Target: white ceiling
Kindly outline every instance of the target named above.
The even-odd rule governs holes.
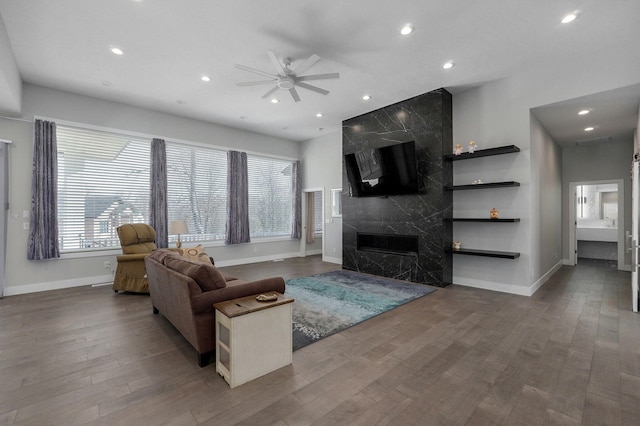
[[[0,11],[21,77],[24,82],[139,106],[298,141],[339,130],[341,121],[443,86],[454,94],[486,82],[506,77],[537,64],[552,64],[570,55],[588,55],[593,51],[613,49],[636,54],[640,33],[640,0],[538,1],[488,0],[484,1],[452,0],[443,1],[409,0],[382,1],[356,0],[324,2],[303,0],[237,1],[111,0],[0,0]],[[293,57],[293,68],[314,53],[322,58],[306,74],[340,72],[340,80],[321,80],[312,83],[331,92],[325,96],[299,88],[301,102],[295,103],[286,91],[276,92],[281,102],[275,105],[261,97],[271,86],[236,87],[236,83],[263,79],[233,66],[237,63],[272,73],[273,67],[264,51],[274,50],[282,58]],[[608,94],[601,105],[597,95],[590,99],[594,113],[616,108],[617,128],[608,133],[630,132],[637,122],[639,95],[637,89],[631,98],[622,90],[620,103]],[[551,133],[562,142],[581,138],[582,122],[576,122],[574,131],[561,118],[560,105],[537,109],[536,114]],[[558,21],[574,9],[581,13],[573,24],[563,25]],[[402,24],[413,23],[416,32],[406,37],[399,35]],[[118,57],[109,52],[110,45],[122,48],[126,54]],[[457,65],[446,72],[441,65],[450,59]],[[204,73],[214,79],[206,84],[199,79]],[[373,97],[369,102],[360,99],[365,92]],[[565,117],[576,121],[573,109]],[[0,85],[0,113],[4,88]]]

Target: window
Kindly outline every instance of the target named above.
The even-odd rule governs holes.
[[[227,155],[225,151],[207,148],[167,142],[166,146],[167,154],[168,220],[186,220],[189,233],[181,236],[181,241],[186,242],[224,240],[225,236],[226,217],[227,181]],[[170,242],[177,240],[177,236],[171,235]]]
[[[251,155],[247,155],[248,164],[249,208],[250,234],[252,238],[280,236],[287,236],[291,235],[292,205],[292,175],[293,163],[289,161]]]
[[[57,125],[58,164],[58,212],[59,242],[61,250],[70,250],[115,247],[120,246],[116,228],[126,223],[148,222],[149,196],[149,172],[150,144],[148,140],[107,132]]]
[[[150,138],[57,124],[58,163],[58,221],[60,250],[73,251],[121,247],[116,229],[125,223],[149,223],[150,165]],[[221,241],[225,239],[227,199],[227,152],[224,150],[166,141],[168,221],[186,220],[189,233],[181,236],[183,242]],[[291,232],[292,210],[292,161],[248,155],[249,207],[251,237],[289,236]],[[172,235],[168,242],[173,243],[178,237]]]

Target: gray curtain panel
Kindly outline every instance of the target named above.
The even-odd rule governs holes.
[[[292,189],[293,195],[292,200],[293,204],[292,213],[293,211],[291,237],[293,239],[300,239],[302,234],[302,216],[301,212],[302,200],[301,182],[300,165],[300,161],[294,161],[292,169]]]
[[[228,179],[227,216],[225,244],[233,244],[246,243],[250,242],[248,203],[248,175],[247,154],[243,152],[228,151]]]
[[[149,210],[150,216],[149,224],[156,232],[156,239],[155,243],[158,248],[168,248],[168,215],[167,192],[167,173],[166,150],[166,144],[164,140],[153,138],[151,145],[151,162],[150,185],[150,206]]]
[[[55,123],[41,120],[35,120],[33,154],[31,213],[27,256],[29,260],[40,260],[56,258],[60,257],[58,238],[57,207],[57,150],[56,127]]]

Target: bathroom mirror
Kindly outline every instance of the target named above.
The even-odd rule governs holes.
[[[335,189],[331,189],[331,207],[332,217],[342,217],[341,198],[341,194],[342,190],[340,187]]]

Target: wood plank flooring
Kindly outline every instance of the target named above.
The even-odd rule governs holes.
[[[211,365],[202,369],[197,366],[195,351],[162,316],[152,314],[148,295],[114,294],[109,287],[84,287],[8,297],[0,300],[0,424],[33,425],[334,425],[640,425],[640,316],[631,312],[629,274],[593,262],[562,268],[532,297],[517,296],[452,285],[294,352],[294,364],[231,390]],[[277,275],[291,278],[339,268],[314,257],[224,268],[224,272],[248,279]]]

